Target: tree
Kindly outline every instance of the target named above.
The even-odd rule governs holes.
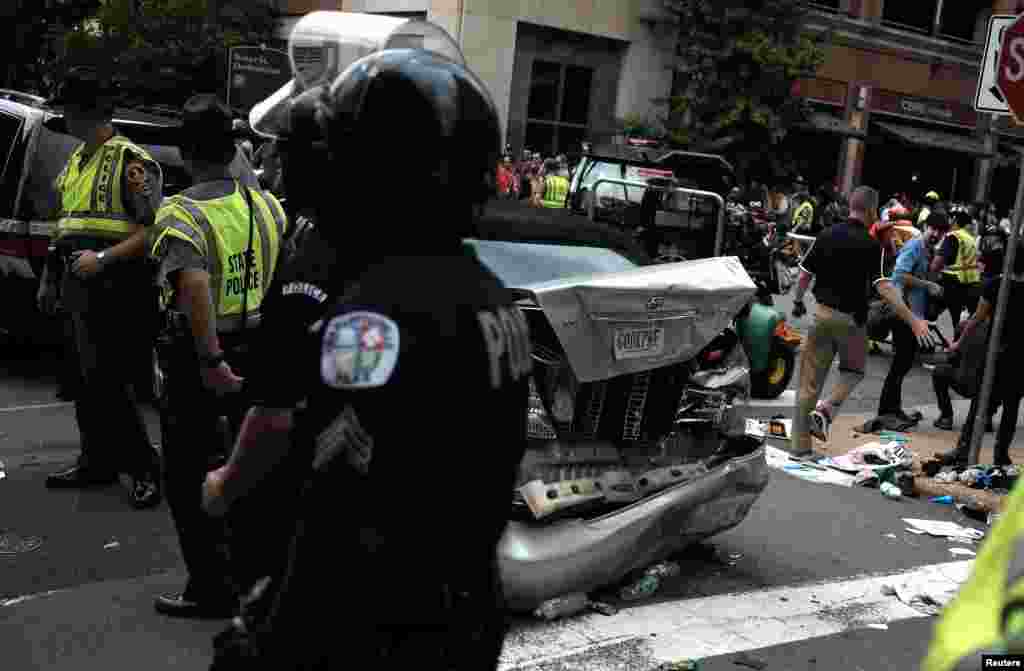
[[[671,141],[686,148],[730,154],[736,161],[738,170],[744,175],[757,157],[772,155],[764,149],[777,146],[792,126],[807,119],[807,103],[793,92],[798,79],[812,77],[825,58],[824,44],[829,38],[829,33],[811,34],[805,28],[806,9],[800,0],[665,0],[665,7],[679,24],[678,71],[672,94],[668,101],[669,114],[664,121]]]
[[[75,23],[64,37],[66,56],[55,67],[61,72],[70,65],[87,63],[101,64],[110,69],[122,92],[123,104],[178,108],[195,92],[223,93],[226,83],[227,48],[244,44],[270,44],[275,42],[273,35],[279,15],[271,3],[243,0],[99,0],[96,10]]]

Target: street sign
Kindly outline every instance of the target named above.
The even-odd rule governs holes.
[[[1005,31],[998,63],[997,86],[1005,99],[1015,119],[1024,118],[1024,15],[1020,15]]]
[[[1016,15],[994,15],[989,19],[988,36],[983,57],[981,61],[977,85],[974,107],[977,111],[1004,115],[1009,114],[1009,108],[1002,94],[996,86],[1000,49],[1005,31],[1016,21]]]
[[[233,109],[239,109],[246,113],[254,106],[270,96],[292,79],[291,69],[288,54],[284,51],[256,46],[234,47],[229,50],[227,92],[227,105]]]

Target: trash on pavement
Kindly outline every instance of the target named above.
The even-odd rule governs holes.
[[[902,498],[902,493],[899,487],[889,482],[881,483],[880,490],[885,498],[896,500]]]
[[[978,500],[975,497],[971,496],[956,504],[956,508],[965,516],[979,522],[986,522],[988,513]]]
[[[755,657],[747,653],[740,653],[733,661],[734,665],[742,666],[754,669],[759,671],[767,668],[767,664],[762,660]]]
[[[770,467],[783,471],[801,479],[826,484],[832,484],[849,487],[853,485],[854,476],[809,463],[795,461],[788,452],[768,445],[765,449],[767,462]]]
[[[0,555],[10,555],[21,554],[33,551],[39,548],[42,543],[42,539],[38,537],[23,537],[18,534],[11,532],[0,534]]]
[[[906,449],[901,443],[894,441],[884,443],[872,442],[859,446],[840,456],[823,460],[822,463],[838,470],[855,473],[864,470],[877,470],[895,466],[909,469],[913,463],[913,453]]]
[[[4,479],[6,476],[5,467],[6,469],[5,465],[1,460],[0,463],[0,479]]]
[[[854,485],[869,487],[873,488],[878,486],[879,482],[878,474],[874,471],[869,469],[865,469],[857,473],[854,480]]]
[[[882,587],[883,594],[890,596],[895,596],[903,603],[918,611],[928,615],[938,615],[943,607],[954,598],[960,587],[962,580],[957,580],[944,575],[915,574],[902,583],[888,584]],[[967,580],[965,573],[963,580]]]
[[[891,533],[887,534],[885,534],[885,537],[888,538],[894,539],[898,539],[898,538],[895,534]]]
[[[984,472],[976,468],[971,468],[960,473],[958,478],[960,482],[969,486],[973,486],[984,474]]]
[[[539,618],[550,621],[563,617],[567,617],[578,613],[586,609],[590,603],[587,594],[580,592],[566,595],[547,600],[534,610],[534,615]]]
[[[954,497],[947,495],[942,496],[938,496],[930,498],[929,501],[932,503],[936,503],[946,505],[952,505],[955,501]]]
[[[637,580],[621,589],[619,593],[620,598],[626,601],[633,601],[643,599],[651,596],[656,593],[660,586],[660,580],[657,576],[651,575],[644,575]]]
[[[928,477],[935,478],[940,472],[942,468],[942,462],[939,458],[934,458],[922,464],[922,470]]]
[[[667,662],[660,665],[656,668],[656,671],[700,671],[700,660],[687,659],[671,662]]]
[[[664,561],[655,564],[647,568],[644,572],[645,575],[651,575],[661,579],[678,576],[682,569],[678,563],[668,561]]]
[[[619,609],[613,605],[605,602],[591,601],[588,606],[594,611],[605,616],[613,616],[619,613]]]
[[[953,522],[944,521],[903,518],[903,522],[911,526],[914,533],[924,533],[934,536],[948,538],[954,540],[962,540],[971,542],[983,540],[984,532],[979,530],[962,526]]]
[[[888,630],[889,628],[887,624],[883,623],[870,623],[865,625],[867,628],[881,630]]]
[[[941,483],[953,483],[957,482],[959,478],[956,471],[946,471],[935,474],[933,477],[935,481]]]
[[[118,541],[114,540],[107,543],[102,547],[105,549],[114,549],[120,547],[120,543]]]
[[[961,556],[976,556],[976,553],[968,549],[964,548],[954,547],[956,548],[949,548],[950,553],[954,555]]]

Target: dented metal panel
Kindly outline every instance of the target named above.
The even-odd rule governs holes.
[[[727,327],[757,291],[754,283],[736,257],[719,257],[693,261],[644,267],[592,277],[571,277],[522,287],[531,292],[552,326],[578,379],[584,383],[655,369],[691,358]],[[665,340],[659,350],[647,356],[616,357],[615,339],[627,329],[661,329],[656,335]]]

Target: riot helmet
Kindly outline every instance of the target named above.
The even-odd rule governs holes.
[[[448,232],[462,237],[470,233],[477,208],[495,194],[495,172],[502,148],[501,128],[496,109],[484,84],[465,66],[437,53],[419,49],[386,49],[361,58],[335,79],[325,97],[318,118],[328,143],[331,176],[358,184],[365,197],[394,206],[394,182],[372,177],[396,170],[396,157],[401,156],[402,202],[415,203],[414,208],[431,212],[433,226],[409,225],[400,237],[432,241]],[[328,191],[322,201],[326,208],[317,208],[322,218],[336,197]]]
[[[287,128],[275,142],[280,163],[282,184],[288,209],[293,217],[301,213],[310,211],[314,208],[319,192],[324,191],[323,173],[329,159],[321,114],[323,107],[322,102],[327,92],[327,85],[319,85],[304,92],[290,101]]]

